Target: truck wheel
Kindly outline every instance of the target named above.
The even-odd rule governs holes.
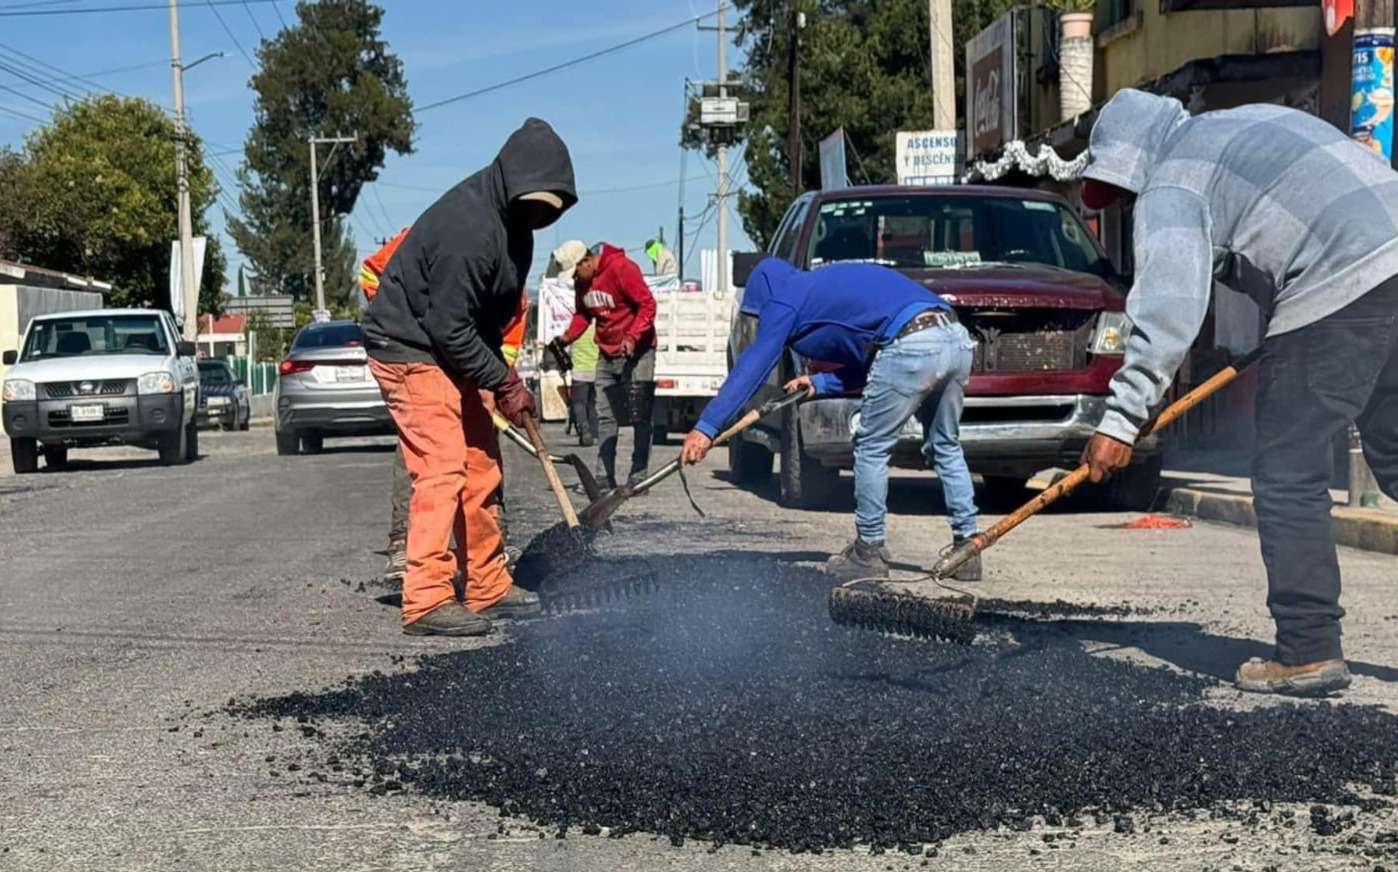
[[[774,454],[765,447],[746,440],[739,436],[728,444],[728,460],[730,475],[733,481],[739,484],[758,484],[767,481],[773,472]]]
[[[183,426],[172,432],[161,434],[158,444],[159,461],[162,466],[172,466],[183,462],[187,456],[187,441],[188,429]]]
[[[198,430],[197,423],[192,419],[186,427],[185,442],[186,450],[185,459],[188,463],[198,459]]]
[[[799,421],[795,407],[787,407],[783,412],[780,481],[780,501],[782,505],[794,508],[825,508],[831,504],[838,481],[838,470],[827,468],[806,453],[803,448],[799,430]]]
[[[24,474],[36,472],[38,468],[38,445],[36,440],[32,438],[13,438],[11,442],[11,453],[13,469],[16,474]]]
[[[306,432],[301,435],[300,440],[302,452],[306,454],[319,454],[323,449],[323,437],[320,433],[312,432]]]
[[[1106,500],[1112,507],[1129,511],[1147,511],[1152,508],[1159,491],[1163,465],[1163,455],[1158,455],[1133,464],[1113,477],[1107,484],[1105,490]]]
[[[300,446],[300,437],[295,433],[285,433],[277,429],[275,436],[278,455],[287,456],[299,454]]]
[[[67,446],[57,445],[43,447],[43,453],[46,467],[55,470],[63,469],[67,466],[68,450]]]

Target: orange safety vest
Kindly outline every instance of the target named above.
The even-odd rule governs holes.
[[[359,281],[366,300],[372,301],[376,295],[382,273],[411,228],[404,228],[381,248],[362,262]],[[521,290],[519,307],[504,331],[501,351],[507,363],[513,366],[524,341],[529,303],[526,294]]]

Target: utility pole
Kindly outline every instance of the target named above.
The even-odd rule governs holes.
[[[717,239],[716,292],[726,295],[729,289],[729,266],[727,254],[727,222],[726,203],[729,182],[728,175],[727,146],[725,141],[719,145],[717,156],[718,169],[716,206],[717,210]],[[726,0],[718,0],[717,43],[717,73],[718,97],[727,98],[726,79],[727,75],[726,54]]]
[[[934,128],[938,130],[954,130],[956,126],[956,113],[951,0],[929,0],[930,38]]]
[[[185,340],[192,341],[197,337],[198,327],[197,320],[198,290],[194,281],[192,222],[186,153],[187,133],[182,82],[184,67],[181,62],[177,0],[168,0],[171,49],[171,62],[176,133],[175,141],[180,261],[180,291],[184,313],[182,329]]]
[[[317,144],[328,143],[338,146],[339,144],[357,141],[357,133],[353,136],[309,137],[310,161],[310,186],[312,213],[314,257],[314,283],[316,298],[316,312],[326,311],[323,283],[322,254],[318,188],[319,176],[317,165]],[[331,155],[333,159],[334,148]]]
[[[789,120],[788,156],[793,197],[799,196],[802,192],[802,175],[801,102],[799,72],[799,57],[800,35],[805,23],[805,14],[797,9],[799,0],[789,0],[790,14],[790,39],[788,53]]]

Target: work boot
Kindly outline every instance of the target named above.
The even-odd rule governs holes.
[[[982,581],[982,563],[981,554],[978,553],[955,571],[950,578],[958,581],[969,582]],[[952,544],[949,549],[942,552],[942,556],[945,556],[966,542],[969,537],[954,536]]]
[[[837,555],[831,557],[825,564],[825,571],[843,583],[867,579],[887,579],[889,575],[887,555],[882,542],[869,543],[857,538]]]
[[[1235,684],[1240,690],[1257,693],[1267,693],[1300,696],[1323,696],[1346,689],[1351,684],[1351,675],[1343,658],[1314,662],[1297,666],[1287,666],[1276,661],[1251,658],[1237,669]]]
[[[512,584],[507,590],[504,596],[491,605],[479,611],[477,615],[494,620],[507,619],[522,619],[536,617],[542,614],[542,606],[538,595]]]
[[[407,635],[422,636],[430,635],[451,636],[480,636],[489,633],[491,629],[491,621],[486,617],[473,613],[458,602],[452,600],[434,609],[413,622],[403,625],[402,632]]]
[[[405,574],[407,558],[406,553],[406,539],[391,539],[387,549],[387,560],[383,575],[384,582],[401,583]]]
[[[512,571],[522,555],[522,550],[516,546],[508,545],[504,547],[504,552],[507,568]]]

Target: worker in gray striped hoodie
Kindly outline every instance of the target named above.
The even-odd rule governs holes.
[[[1253,658],[1239,667],[1235,684],[1244,691],[1326,695],[1351,683],[1341,646],[1340,576],[1330,520],[1333,441],[1353,420],[1358,424],[1366,457],[1384,493],[1398,499],[1398,218],[1398,175],[1376,154],[1317,117],[1277,105],[1253,105],[1191,117],[1176,100],[1123,89],[1103,107],[1091,135],[1082,191],[1084,206],[1100,210],[1119,198],[1134,196],[1135,281],[1126,307],[1133,324],[1122,367],[1112,381],[1108,410],[1083,455],[1097,482],[1128,465],[1137,433],[1160,402],[1205,319],[1215,283],[1254,298],[1268,319],[1259,372],[1253,488],[1262,555],[1268,573],[1268,604],[1276,625],[1276,647],[1271,659]]]

